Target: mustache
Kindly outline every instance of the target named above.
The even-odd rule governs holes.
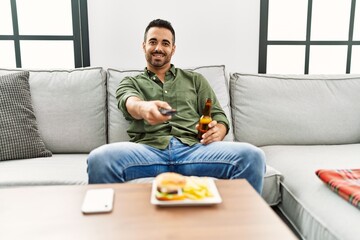
[[[153,54],[160,54],[167,55],[162,51],[156,50],[151,53]]]

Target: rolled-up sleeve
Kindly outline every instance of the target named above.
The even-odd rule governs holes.
[[[131,77],[125,77],[120,83],[116,91],[116,98],[118,102],[118,107],[122,112],[124,116],[127,120],[131,120],[135,119],[128,113],[126,106],[126,102],[128,98],[134,96],[139,98],[143,100],[144,99],[142,95],[139,91],[137,86],[136,85],[136,81]]]

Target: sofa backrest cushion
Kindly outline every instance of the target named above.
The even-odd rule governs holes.
[[[108,142],[128,141],[129,139],[127,132],[128,124],[129,124],[117,106],[117,101],[115,95],[116,90],[120,82],[124,77],[129,76],[134,76],[139,74],[143,72],[143,70],[128,70],[108,69],[108,85],[107,83],[108,91]],[[221,66],[205,66],[189,69],[188,70],[197,72],[201,74],[208,80],[210,84],[213,88],[230,122],[231,128],[225,140],[232,141],[234,138],[232,124],[229,93],[228,80],[226,76],[225,66],[219,65]]]
[[[230,77],[231,102],[235,137],[236,141],[245,141],[259,146],[270,145],[308,145],[337,144],[360,143],[360,75],[277,75],[232,73]]]
[[[52,153],[87,153],[97,147],[106,143],[106,72],[101,68],[80,68],[82,69],[62,70],[28,70],[30,74],[29,82],[34,111],[37,119],[39,131],[46,146]],[[0,75],[18,71],[17,69],[0,69]]]
[[[125,70],[107,69],[107,77],[108,111],[108,141],[109,143],[125,141],[131,140],[127,133],[127,130],[129,126],[129,122],[125,118],[122,113],[117,106],[116,91],[120,82],[124,77],[129,76],[135,76],[141,73],[141,70]]]

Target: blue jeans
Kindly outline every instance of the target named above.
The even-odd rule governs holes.
[[[245,143],[220,141],[212,143],[208,145],[198,144],[191,146],[185,145],[173,136],[169,145],[165,150],[160,150],[143,144],[128,142],[121,142],[104,145],[93,150],[88,157],[88,169],[89,183],[120,183],[139,178],[150,177],[154,177],[163,172],[176,172],[188,176],[206,176],[221,179],[234,179],[245,178],[255,189],[260,194],[263,186],[263,179],[265,171],[265,157],[263,151],[252,145]]]

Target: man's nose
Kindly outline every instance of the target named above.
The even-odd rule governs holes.
[[[156,51],[162,51],[162,48],[161,44],[157,44],[155,48]]]

